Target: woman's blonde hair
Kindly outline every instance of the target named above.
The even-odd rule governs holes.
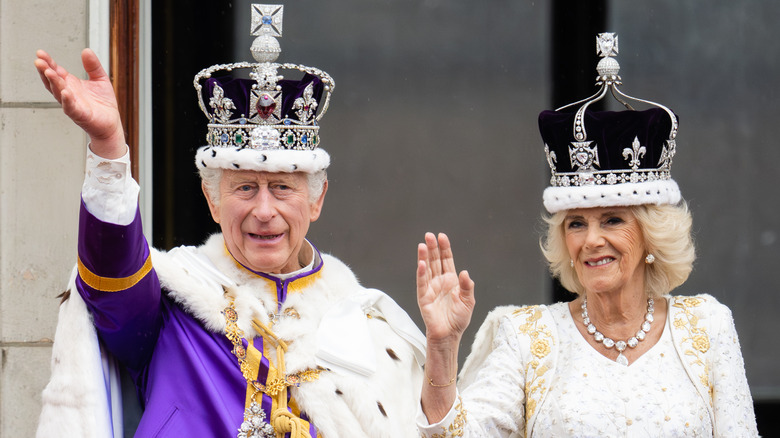
[[[695,250],[691,231],[692,217],[685,200],[675,205],[656,205],[648,204],[629,207],[639,223],[642,233],[646,250],[656,258],[653,264],[645,264],[645,292],[650,297],[659,297],[668,293],[683,283],[688,277],[692,269],[695,256]],[[548,262],[551,274],[559,279],[564,288],[581,295],[584,291],[574,269],[570,265],[570,258],[566,244],[563,223],[569,211],[561,211],[543,218],[547,225],[547,230],[540,242],[541,249]]]

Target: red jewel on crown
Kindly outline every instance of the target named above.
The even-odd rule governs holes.
[[[265,93],[260,95],[257,101],[256,105],[256,109],[258,113],[262,119],[268,119],[274,112],[276,108],[276,102],[269,94]]]

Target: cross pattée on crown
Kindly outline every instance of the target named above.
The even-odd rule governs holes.
[[[283,5],[252,4],[251,9],[251,35],[255,36],[266,35],[274,37],[282,37],[283,13]]]
[[[599,33],[597,37],[597,55],[601,57],[607,57],[616,56],[618,53],[618,36],[614,33],[608,33]]]

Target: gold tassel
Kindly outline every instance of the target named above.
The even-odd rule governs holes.
[[[290,438],[312,438],[304,420],[294,415],[288,411],[287,398],[287,385],[281,381],[280,389],[273,396],[276,400],[277,409],[271,413],[270,424],[273,426],[278,438],[284,438],[285,433],[291,433]],[[254,318],[252,322],[255,329],[266,340],[272,343],[276,349],[278,375],[283,377],[286,376],[284,354],[287,349],[286,343],[277,337],[265,324]]]

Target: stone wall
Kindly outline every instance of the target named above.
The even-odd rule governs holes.
[[[86,141],[84,134],[63,115],[59,106],[42,86],[33,64],[36,49],[43,48],[70,70],[81,72],[80,50],[87,45],[88,0],[65,0],[57,2],[0,0],[0,367],[0,436],[33,437],[40,410],[41,392],[50,376],[50,357],[58,307],[57,295],[63,290],[76,256],[77,217]]]

